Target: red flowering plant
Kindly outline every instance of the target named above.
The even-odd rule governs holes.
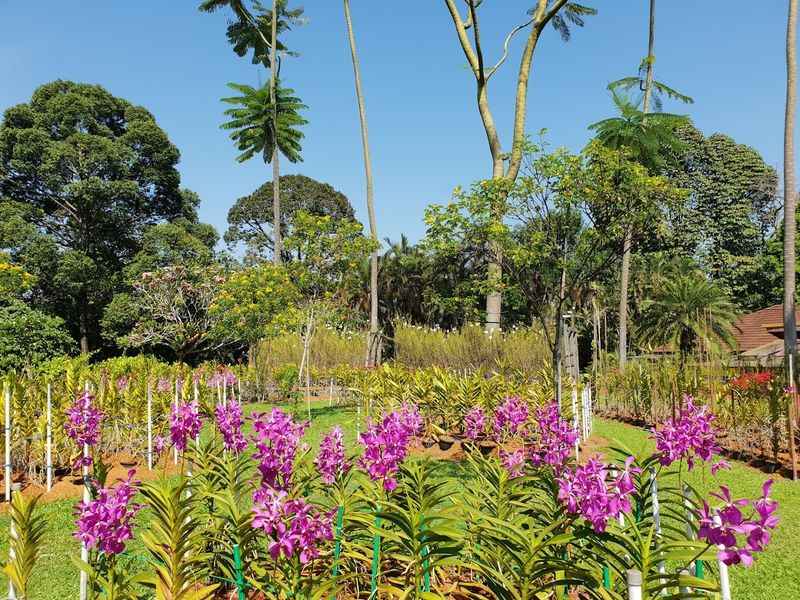
[[[769,448],[773,459],[777,460],[780,449],[782,432],[781,423],[792,395],[791,390],[785,387],[783,377],[771,371],[744,372],[728,382],[730,403],[721,403],[722,416],[734,442],[739,446],[733,449],[750,451]]]

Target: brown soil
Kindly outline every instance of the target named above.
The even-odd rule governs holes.
[[[148,471],[146,465],[128,455],[121,454],[103,460],[112,466],[108,474],[106,485],[113,486],[116,482],[126,480],[130,469],[136,470],[135,479],[143,481],[150,481],[171,474],[177,473],[180,469],[180,464],[176,466],[173,462],[171,453],[163,458],[152,471]],[[36,483],[30,483],[23,485],[22,492],[25,496],[41,496],[40,502],[50,502],[67,499],[78,500],[82,498],[84,487],[81,477],[76,471],[55,479],[51,490],[47,492],[44,486]],[[0,514],[7,512],[8,504],[3,502],[0,506]],[[123,466],[121,463],[137,462],[136,466],[131,467]],[[16,475],[12,479],[17,482],[20,476]],[[0,478],[0,490],[4,484]]]

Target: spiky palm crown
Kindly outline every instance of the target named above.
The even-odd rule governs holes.
[[[211,13],[229,6],[237,19],[228,23],[227,34],[229,42],[238,56],[243,57],[252,51],[252,64],[262,64],[267,68],[271,68],[270,54],[272,11],[256,0],[252,4],[252,9],[248,9],[244,0],[205,0],[199,5],[199,10]],[[278,15],[277,30],[278,36],[303,22],[304,8],[288,10],[288,0],[279,0],[277,9]],[[277,41],[276,50],[279,56],[297,56],[295,52],[291,51],[281,42],[279,37]]]
[[[305,135],[297,128],[308,123],[299,113],[307,107],[294,95],[294,90],[282,87],[278,81],[276,89],[277,119],[273,119],[273,108],[268,84],[258,88],[242,84],[228,83],[229,87],[241,95],[222,99],[235,107],[226,110],[225,115],[231,118],[221,128],[231,131],[230,137],[236,144],[241,154],[236,158],[240,162],[247,161],[257,154],[261,154],[265,163],[270,163],[277,143],[278,150],[292,163],[302,161],[301,153],[302,149],[301,141]]]
[[[628,98],[612,90],[612,97],[615,105],[619,112],[619,116],[602,120],[589,126],[590,130],[594,131],[598,140],[607,147],[627,150],[632,158],[654,172],[662,165],[664,150],[676,153],[682,148],[683,144],[675,134],[675,130],[689,121],[686,116],[667,113],[644,113]]]

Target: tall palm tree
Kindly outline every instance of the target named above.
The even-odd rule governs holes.
[[[595,131],[597,139],[606,146],[617,149],[627,149],[632,159],[640,163],[652,172],[656,172],[663,162],[663,153],[665,149],[677,152],[683,146],[674,133],[676,128],[687,122],[687,117],[665,113],[648,114],[639,110],[633,102],[614,91],[612,97],[620,115],[590,125],[589,129]],[[624,367],[627,360],[627,333],[628,293],[633,233],[629,228],[625,228],[620,276],[620,295],[619,308],[618,353],[619,367]]]
[[[273,123],[278,121],[279,103],[277,99],[280,64],[280,55],[297,55],[288,50],[278,39],[278,34],[290,29],[293,24],[301,23],[303,8],[291,10],[287,9],[287,0],[273,0],[271,12],[265,10],[261,3],[257,0],[252,3],[256,13],[247,8],[246,0],[204,0],[199,7],[202,12],[212,12],[228,6],[237,18],[229,24],[227,33],[229,41],[238,55],[243,56],[252,50],[252,63],[263,64],[270,72],[269,88]],[[280,223],[281,210],[280,205],[280,154],[278,145],[274,145],[272,154],[265,158],[265,162],[271,162],[273,171],[273,223]],[[275,227],[273,233],[274,255],[273,259],[276,264],[280,264],[282,260],[282,235],[280,227]]]
[[[371,238],[378,244],[377,226],[374,205],[374,189],[365,102],[362,88],[359,61],[354,34],[349,0],[344,0],[344,11],[347,33],[354,73],[355,89],[359,115],[366,184],[366,199]],[[367,366],[373,366],[380,361],[380,342],[378,305],[379,301],[378,292],[378,264],[379,250],[377,246],[370,258],[370,329],[367,344],[366,362]]]
[[[796,204],[797,196],[794,157],[794,136],[796,105],[796,48],[797,0],[789,0],[789,9],[787,23],[786,54],[787,78],[784,138],[784,304],[784,348],[787,365],[790,360],[796,373],[797,342],[795,308],[796,262],[795,252],[796,226]],[[789,381],[790,385],[794,385],[794,381]]]
[[[239,96],[223,98],[223,101],[234,106],[224,112],[231,119],[222,125],[223,129],[232,130],[230,135],[241,154],[236,158],[240,162],[247,161],[257,154],[261,155],[266,164],[281,152],[292,164],[301,160],[301,142],[304,135],[298,128],[308,122],[299,113],[307,107],[294,95],[294,90],[278,86],[275,92],[276,102],[272,102],[272,92],[269,86],[254,89],[252,86],[230,83],[229,87],[238,92]],[[278,240],[280,233],[280,227],[276,225],[273,229],[275,254],[280,254],[280,246]],[[280,223],[279,218],[275,223]]]
[[[654,79],[654,72],[655,56],[654,52],[655,32],[655,0],[650,0],[649,15],[648,54],[640,65],[638,75],[624,78],[610,83],[607,88],[612,91],[619,90],[629,91],[634,88],[640,89],[643,93],[642,109],[644,113],[650,112],[651,97],[657,112],[661,112],[663,105],[662,100],[663,96],[691,105],[695,101],[690,97],[681,93],[665,84]]]
[[[643,315],[640,327],[642,334],[655,345],[669,344],[684,356],[698,348],[719,348],[723,345],[735,347],[734,328],[738,314],[735,307],[724,291],[708,280],[698,271],[688,271],[677,268],[673,276],[662,281],[654,291],[654,296],[643,303]]]

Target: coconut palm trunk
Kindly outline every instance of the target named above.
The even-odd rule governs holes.
[[[359,114],[366,184],[366,199],[371,238],[374,242],[378,242],[377,226],[374,205],[374,190],[365,103],[361,81],[360,68],[353,29],[349,0],[344,0],[344,12],[348,38],[354,73],[355,89]],[[367,342],[366,365],[375,366],[380,360],[380,340],[378,314],[378,247],[371,254],[370,263],[370,327]]]
[[[277,96],[276,92],[278,71],[277,60],[277,33],[278,11],[278,0],[273,0],[271,27],[270,62],[271,70],[270,93],[273,115],[273,126],[276,132],[275,137],[275,144],[272,157],[273,183],[273,243],[274,255],[273,260],[276,265],[280,265],[282,261],[282,242],[280,196],[280,182],[279,149],[277,141]]]
[[[797,336],[796,331],[795,295],[796,277],[796,201],[797,197],[795,173],[795,159],[794,136],[796,105],[796,48],[797,0],[789,0],[789,8],[787,24],[786,56],[787,77],[784,140],[784,310],[784,331],[785,357],[788,365],[791,356],[795,374],[797,370],[796,355]],[[794,381],[789,381],[790,385],[794,385]]]

